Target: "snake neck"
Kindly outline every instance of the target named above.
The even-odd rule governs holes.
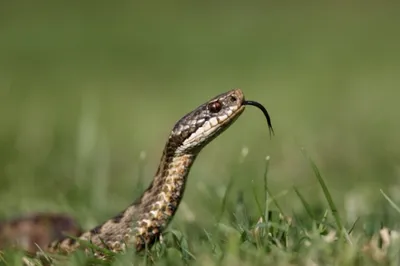
[[[162,160],[154,179],[149,187],[139,200],[133,206],[139,210],[139,216],[137,220],[135,230],[136,238],[136,248],[139,250],[147,246],[152,245],[166,227],[176,212],[183,196],[188,174],[196,156],[192,154],[175,155],[168,155],[168,151],[164,151]]]
[[[158,169],[152,182],[144,193],[131,205],[114,217],[79,236],[80,239],[89,241],[98,246],[107,248],[117,252],[125,249],[126,244],[133,244],[137,251],[151,247],[174,216],[182,199],[188,174],[196,156],[195,154],[177,154],[174,149],[167,145],[164,150]],[[52,243],[47,250],[50,252],[59,252],[70,253],[79,247],[79,243],[69,237],[62,240]]]

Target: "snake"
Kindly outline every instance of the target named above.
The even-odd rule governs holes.
[[[89,230],[78,233],[77,237],[65,236],[57,239],[49,244],[44,250],[50,253],[69,254],[78,249],[83,241],[87,241],[99,247],[116,252],[125,251],[128,246],[132,246],[138,252],[151,248],[160,237],[171,221],[178,209],[184,193],[190,170],[197,157],[204,147],[232,125],[241,115],[248,104],[260,109],[266,117],[270,135],[274,133],[270,117],[265,107],[260,102],[245,100],[242,89],[233,89],[216,96],[204,103],[185,115],[175,123],[165,144],[159,164],[153,179],[146,190],[129,206],[111,218]]]
[[[53,213],[39,212],[37,213],[32,213],[21,216],[11,218],[0,221],[0,250],[8,248],[16,248],[24,250],[28,254],[34,254],[46,247],[51,242],[61,238],[66,235],[76,236],[84,232],[77,221],[70,215],[63,213]]]

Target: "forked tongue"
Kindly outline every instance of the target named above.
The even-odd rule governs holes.
[[[265,107],[261,104],[255,101],[248,101],[246,99],[243,103],[243,105],[250,105],[255,106],[261,110],[264,114],[267,120],[267,124],[268,122],[270,137],[272,133],[273,136],[274,135],[274,131],[272,126],[271,119]]]

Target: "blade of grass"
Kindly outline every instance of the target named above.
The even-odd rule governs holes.
[[[216,224],[217,222],[217,224],[221,222],[222,217],[225,210],[227,200],[229,193],[230,192],[232,188],[234,183],[234,178],[232,174],[229,181],[229,182],[226,189],[223,197],[220,211],[217,217]]]
[[[281,208],[276,199],[279,197],[284,196],[288,193],[288,190],[285,190],[278,194],[279,195],[274,196],[270,189],[268,187],[267,189],[269,196],[271,202],[273,202],[281,214],[284,215],[283,209]]]
[[[257,208],[259,212],[259,217],[262,217],[263,215],[263,211],[259,200],[257,196],[256,187],[254,183],[254,180],[252,180],[252,185],[254,200],[255,198]]]
[[[315,219],[310,206],[305,199],[301,194],[298,189],[294,186],[293,187],[293,188],[295,192],[299,198],[303,205],[307,213],[312,219],[312,220],[316,220]]]
[[[326,184],[318,168],[312,159],[309,157],[304,148],[301,149],[301,150],[303,154],[308,160],[319,183],[323,191],[325,197],[329,205],[332,214],[334,218],[339,231],[340,231],[340,236],[344,235],[349,244],[352,244],[351,240],[347,232],[342,224],[340,216],[337,210],[337,208],[334,202]]]
[[[384,193],[382,189],[380,189],[381,194],[382,194],[389,203],[396,211],[400,213],[400,207],[392,200],[391,200],[389,196]]]
[[[271,156],[267,156],[265,162],[264,180],[264,202],[265,206],[264,211],[264,221],[266,224],[269,219],[268,214],[269,216],[269,212],[268,195],[268,190],[267,175],[269,167],[270,157]]]
[[[357,218],[352,225],[348,231],[349,236],[350,235],[354,229],[356,225],[360,218],[358,216]]]

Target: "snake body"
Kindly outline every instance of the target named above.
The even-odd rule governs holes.
[[[240,89],[234,89],[213,98],[182,117],[174,126],[165,145],[158,168],[152,182],[140,197],[124,210],[112,218],[90,230],[78,235],[78,239],[89,241],[97,246],[117,252],[125,249],[127,245],[133,245],[137,251],[141,251],[152,246],[169,223],[177,210],[184,193],[185,186],[190,169],[199,153],[204,147],[229,127],[243,113],[246,104],[255,105],[262,109],[268,120],[268,125],[272,128],[268,113],[257,102],[245,101],[243,93]],[[50,244],[46,251],[52,252],[71,253],[80,246],[80,242],[67,236]]]
[[[70,216],[65,214],[43,213],[34,213],[11,219],[0,221],[0,249],[2,249],[14,247],[25,250],[29,254],[34,254],[40,250],[46,248],[50,242],[54,241],[63,237],[65,234],[73,236],[80,235],[83,231],[75,219]]]

